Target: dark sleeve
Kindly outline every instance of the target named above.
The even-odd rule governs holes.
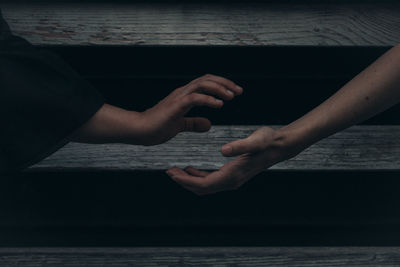
[[[0,50],[0,172],[4,172],[23,169],[43,159],[67,143],[73,133],[96,113],[104,103],[102,95],[87,81],[81,77],[57,55],[34,47],[22,38],[14,36],[7,31],[8,27],[3,21],[0,26]]]

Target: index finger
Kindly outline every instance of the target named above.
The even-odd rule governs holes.
[[[218,83],[222,85],[233,92],[237,95],[239,95],[243,93],[243,88],[238,85],[232,81],[223,77],[215,75],[209,74],[207,74],[200,78],[207,80],[211,80]]]

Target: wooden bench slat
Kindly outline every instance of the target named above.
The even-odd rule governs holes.
[[[71,143],[41,162],[30,168],[34,170],[53,169],[75,170],[96,169],[127,170],[164,170],[173,166],[185,167],[189,165],[202,169],[217,169],[230,159],[221,156],[219,151],[221,146],[230,141],[247,136],[261,126],[215,126],[207,133],[182,133],[177,137],[162,145],[148,147],[119,144],[85,144]],[[270,169],[281,170],[393,170],[400,169],[400,126],[354,126],[317,143],[306,150],[293,159],[275,165]]]
[[[191,247],[187,248],[177,247],[100,248],[88,248],[75,247],[71,248],[0,248],[0,262],[8,266],[48,266],[53,265],[94,266],[187,266],[216,266],[229,266],[233,265],[244,266],[344,266],[396,266],[400,264],[399,256],[400,249],[396,247],[211,247]]]
[[[311,4],[303,5],[263,3],[254,4],[214,4],[210,3],[198,4],[147,4],[139,3],[114,5],[110,4],[65,4],[33,4],[2,4],[3,14],[14,32],[36,45],[149,45],[153,46],[174,45],[201,45],[268,46],[273,45],[294,46],[392,46],[400,42],[400,3],[364,4]]]

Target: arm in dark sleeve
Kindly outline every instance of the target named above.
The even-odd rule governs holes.
[[[104,105],[104,100],[101,94],[87,81],[81,77],[56,54],[34,47],[27,41],[10,33],[7,24],[0,17],[0,123],[1,127],[0,134],[0,171],[6,171],[22,169],[39,161],[66,144],[74,131],[80,127],[94,115]]]

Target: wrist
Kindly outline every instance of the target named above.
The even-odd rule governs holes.
[[[311,145],[307,137],[306,129],[290,127],[286,126],[276,130],[275,138],[274,138],[276,146],[280,147],[284,152],[286,159],[292,158],[298,154]]]
[[[159,144],[165,142],[164,138],[165,132],[166,134],[167,129],[163,127],[159,127],[157,122],[155,121],[154,117],[151,113],[151,110],[147,110],[143,112],[131,112],[131,119],[130,136],[132,137],[131,144],[138,145],[150,146]]]
[[[121,143],[138,144],[141,136],[140,131],[141,128],[140,123],[140,113],[130,111],[114,106],[105,103],[90,119],[75,132],[72,138],[72,141],[89,143]]]
[[[126,116],[126,123],[127,129],[126,133],[124,137],[123,143],[125,143],[133,145],[144,145],[145,143],[146,137],[148,134],[146,128],[147,130],[146,120],[144,115],[143,112],[129,111],[127,111]]]

